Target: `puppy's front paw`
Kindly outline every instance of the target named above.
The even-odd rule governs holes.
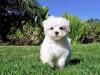
[[[65,65],[65,58],[61,58],[58,60],[57,67],[58,67],[62,69]]]
[[[47,64],[48,62],[49,61],[45,60],[41,62],[44,64]]]
[[[48,63],[51,67],[54,67],[54,63],[52,61]]]

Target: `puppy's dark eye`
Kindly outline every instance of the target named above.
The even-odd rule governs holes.
[[[51,27],[50,30],[53,30],[53,27]]]
[[[58,29],[62,30],[65,28],[61,27]]]

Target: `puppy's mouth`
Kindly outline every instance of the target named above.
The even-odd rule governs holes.
[[[53,38],[54,40],[58,40],[62,39],[59,35],[55,35]]]
[[[55,37],[59,37],[59,35],[55,35]]]

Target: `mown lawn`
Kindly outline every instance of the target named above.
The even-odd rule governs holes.
[[[63,69],[53,69],[47,65],[44,65],[40,62],[39,57],[39,47],[33,46],[0,46],[0,75],[100,75],[100,44],[98,43],[94,43],[96,44],[82,44],[72,45],[72,57],[70,63]]]

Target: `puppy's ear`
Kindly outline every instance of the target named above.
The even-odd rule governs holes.
[[[48,20],[44,20],[42,23],[43,29],[45,33],[46,31],[48,26],[47,21]]]
[[[70,32],[70,21],[67,20],[67,31]]]
[[[42,23],[43,28],[46,27],[46,21],[45,19]]]
[[[48,27],[47,24],[48,26],[50,22],[54,20],[55,20],[55,16],[49,16],[46,18],[47,19],[42,22],[43,27]]]

